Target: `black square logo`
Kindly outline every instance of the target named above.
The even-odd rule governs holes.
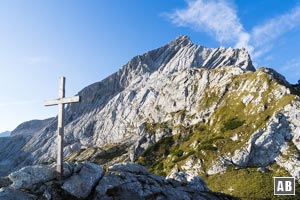
[[[274,177],[274,195],[295,195],[295,178],[293,177]]]

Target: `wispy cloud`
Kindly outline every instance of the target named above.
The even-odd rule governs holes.
[[[257,58],[263,55],[272,49],[274,45],[273,41],[277,39],[277,38],[290,31],[296,29],[300,29],[300,6],[299,8],[298,6],[294,8],[289,12],[285,14],[280,15],[270,19],[264,23],[256,26],[252,29],[251,36],[251,42],[255,48],[255,52],[254,50],[252,57]]]
[[[221,43],[229,43],[236,47],[244,47],[251,53],[254,58],[262,56],[273,48],[272,42],[283,34],[294,29],[299,28],[300,30],[300,7],[297,6],[287,13],[270,19],[264,23],[253,27],[252,31],[246,31],[244,27],[241,23],[239,17],[237,16],[237,12],[231,4],[224,0],[187,0],[187,7],[182,9],[178,9],[171,13],[167,14],[168,19],[175,25],[189,27],[195,30],[208,33],[210,35],[215,38],[215,40]]]
[[[254,41],[255,46],[261,46],[267,43],[272,41],[277,38],[283,34],[292,30],[296,28],[300,28],[300,7],[295,7],[289,12],[285,14],[278,16],[275,17],[262,24],[255,27],[253,29],[251,35],[253,43]]]
[[[293,59],[289,61],[288,61],[285,66],[281,67],[280,70],[285,71],[289,71],[287,70],[297,72],[299,71],[300,65],[300,60],[298,59]],[[298,74],[300,73],[296,73]]]
[[[190,27],[198,31],[202,31],[206,32],[215,38],[218,42],[234,42],[239,47],[248,47],[249,35],[244,29],[236,13],[236,10],[231,7],[227,2],[223,1],[216,1],[198,0],[194,1],[190,0],[186,2],[188,4],[187,8],[181,9],[176,10],[172,13],[167,14],[167,16],[171,21],[173,23],[178,26],[183,26]]]
[[[297,82],[299,80],[300,74],[299,67],[300,69],[300,59],[298,58],[296,59],[292,59],[288,61],[284,64],[283,65],[283,66],[278,69],[279,71],[279,72],[283,73],[287,73],[289,74],[289,78],[293,81],[291,82]]]

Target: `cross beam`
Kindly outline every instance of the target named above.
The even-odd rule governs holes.
[[[65,77],[61,77],[60,79],[59,86],[59,95],[58,99],[44,101],[44,106],[49,106],[58,105],[58,127],[57,144],[58,148],[57,155],[57,176],[59,180],[62,180],[63,176],[63,148],[64,128],[64,105],[69,103],[73,103],[80,102],[80,96],[68,97],[65,98]]]

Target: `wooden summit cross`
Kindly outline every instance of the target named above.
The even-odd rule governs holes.
[[[57,133],[58,131],[57,145],[58,149],[57,154],[57,176],[59,180],[62,180],[63,174],[63,148],[64,128],[64,104],[79,102],[80,100],[80,96],[69,97],[65,98],[65,77],[61,77],[60,79],[59,86],[59,95],[58,99],[44,101],[44,105],[47,106],[58,105],[58,128]]]

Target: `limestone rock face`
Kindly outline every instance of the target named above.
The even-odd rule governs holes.
[[[275,160],[277,164],[287,170],[291,175],[291,176],[295,177],[298,181],[299,183],[300,177],[300,166],[299,155],[293,156],[289,158],[284,158],[284,157],[280,155],[276,157]]]
[[[284,168],[294,177],[300,182],[300,162],[299,158],[300,124],[300,119],[299,110],[300,104],[298,101],[284,107],[280,113],[274,115],[269,121],[266,126],[266,128],[260,129],[252,135],[246,145],[241,149],[236,151],[232,158],[232,162],[239,166],[256,166],[254,167],[266,166],[272,163],[276,162],[280,166]]]
[[[222,173],[226,171],[228,163],[229,164],[230,164],[227,159],[223,158],[221,158],[217,160],[212,163],[211,167],[207,170],[207,174],[210,175]]]
[[[290,84],[277,72],[268,68],[255,69],[248,54],[244,49],[222,48],[208,48],[194,44],[185,36],[181,36],[173,41],[159,48],[133,58],[118,71],[105,79],[86,87],[77,94],[81,96],[82,102],[66,106],[64,149],[65,158],[69,160],[98,162],[110,166],[104,177],[99,179],[104,185],[94,185],[98,178],[97,176],[86,185],[97,189],[97,199],[109,199],[113,196],[128,195],[137,199],[168,196],[176,200],[176,194],[185,199],[204,199],[204,193],[190,195],[189,190],[194,190],[193,186],[182,188],[183,184],[189,185],[191,177],[203,174],[212,175],[224,173],[229,169],[253,167],[264,168],[275,163],[299,180],[300,123],[299,118],[300,109],[299,86]],[[11,137],[0,139],[0,176],[4,176],[25,166],[54,162],[56,157],[56,139],[57,117],[43,121],[34,121],[22,124],[14,131]],[[62,192],[69,191],[68,194],[85,197],[88,193],[79,194],[74,182],[81,183],[81,173],[88,173],[90,168],[80,164],[70,165],[66,169],[66,177],[72,184],[59,187]],[[152,175],[144,168],[128,162],[139,162],[155,171],[168,175],[172,169],[177,170],[176,176],[181,182]],[[52,195],[51,190],[43,190],[46,196]],[[195,177],[196,182],[200,184],[201,180]]]
[[[49,126],[49,123],[55,119],[53,118],[48,118],[50,119],[40,120],[33,120],[26,122],[25,122],[21,124],[17,127],[11,132],[11,136],[20,135],[32,135],[40,131],[47,126]]]
[[[0,138],[0,158],[1,156],[0,163],[0,176],[7,175],[8,173],[21,168],[30,164],[31,160],[30,162],[29,154],[25,153],[22,149],[30,139],[29,137],[20,135],[16,135],[18,136],[13,136],[5,138]],[[24,160],[24,158],[28,158]]]
[[[231,74],[242,73],[248,71],[255,71],[248,53],[243,49],[208,48],[194,44],[187,36],[181,36],[173,41],[159,48],[133,58],[117,72],[101,81],[88,86],[78,93],[82,98],[80,103],[70,105],[66,108],[65,145],[64,151],[65,155],[86,147],[128,142],[134,143],[142,139],[146,135],[142,125],[145,121],[155,121],[165,119],[168,113],[187,108],[194,111],[193,103],[207,84],[215,84],[220,77],[214,77],[210,72],[200,69],[220,69],[224,67],[232,67]],[[54,161],[56,156],[56,129],[57,117],[42,121],[32,121],[22,124],[12,132],[13,137],[22,136],[21,141],[16,145],[18,150],[13,150],[8,141],[2,138],[0,149],[0,166],[7,166],[1,169],[0,175],[7,175],[11,170],[15,170],[27,165]],[[163,131],[152,137],[147,137],[145,142],[132,149],[131,157],[132,161],[146,148],[168,134]],[[193,83],[198,82],[199,78],[199,90],[194,94],[195,88],[191,87]],[[16,137],[8,140],[17,140]],[[160,107],[162,112],[157,112]],[[195,77],[191,78],[194,73]]]
[[[248,142],[246,146],[240,150],[236,151],[232,159],[233,163],[239,166],[254,166],[258,167],[261,166],[265,166],[273,162],[279,154],[282,147],[285,146],[285,142],[292,139],[291,131],[289,125],[289,123],[284,115],[280,114],[276,114],[270,121],[265,129],[261,129],[252,135]]]

